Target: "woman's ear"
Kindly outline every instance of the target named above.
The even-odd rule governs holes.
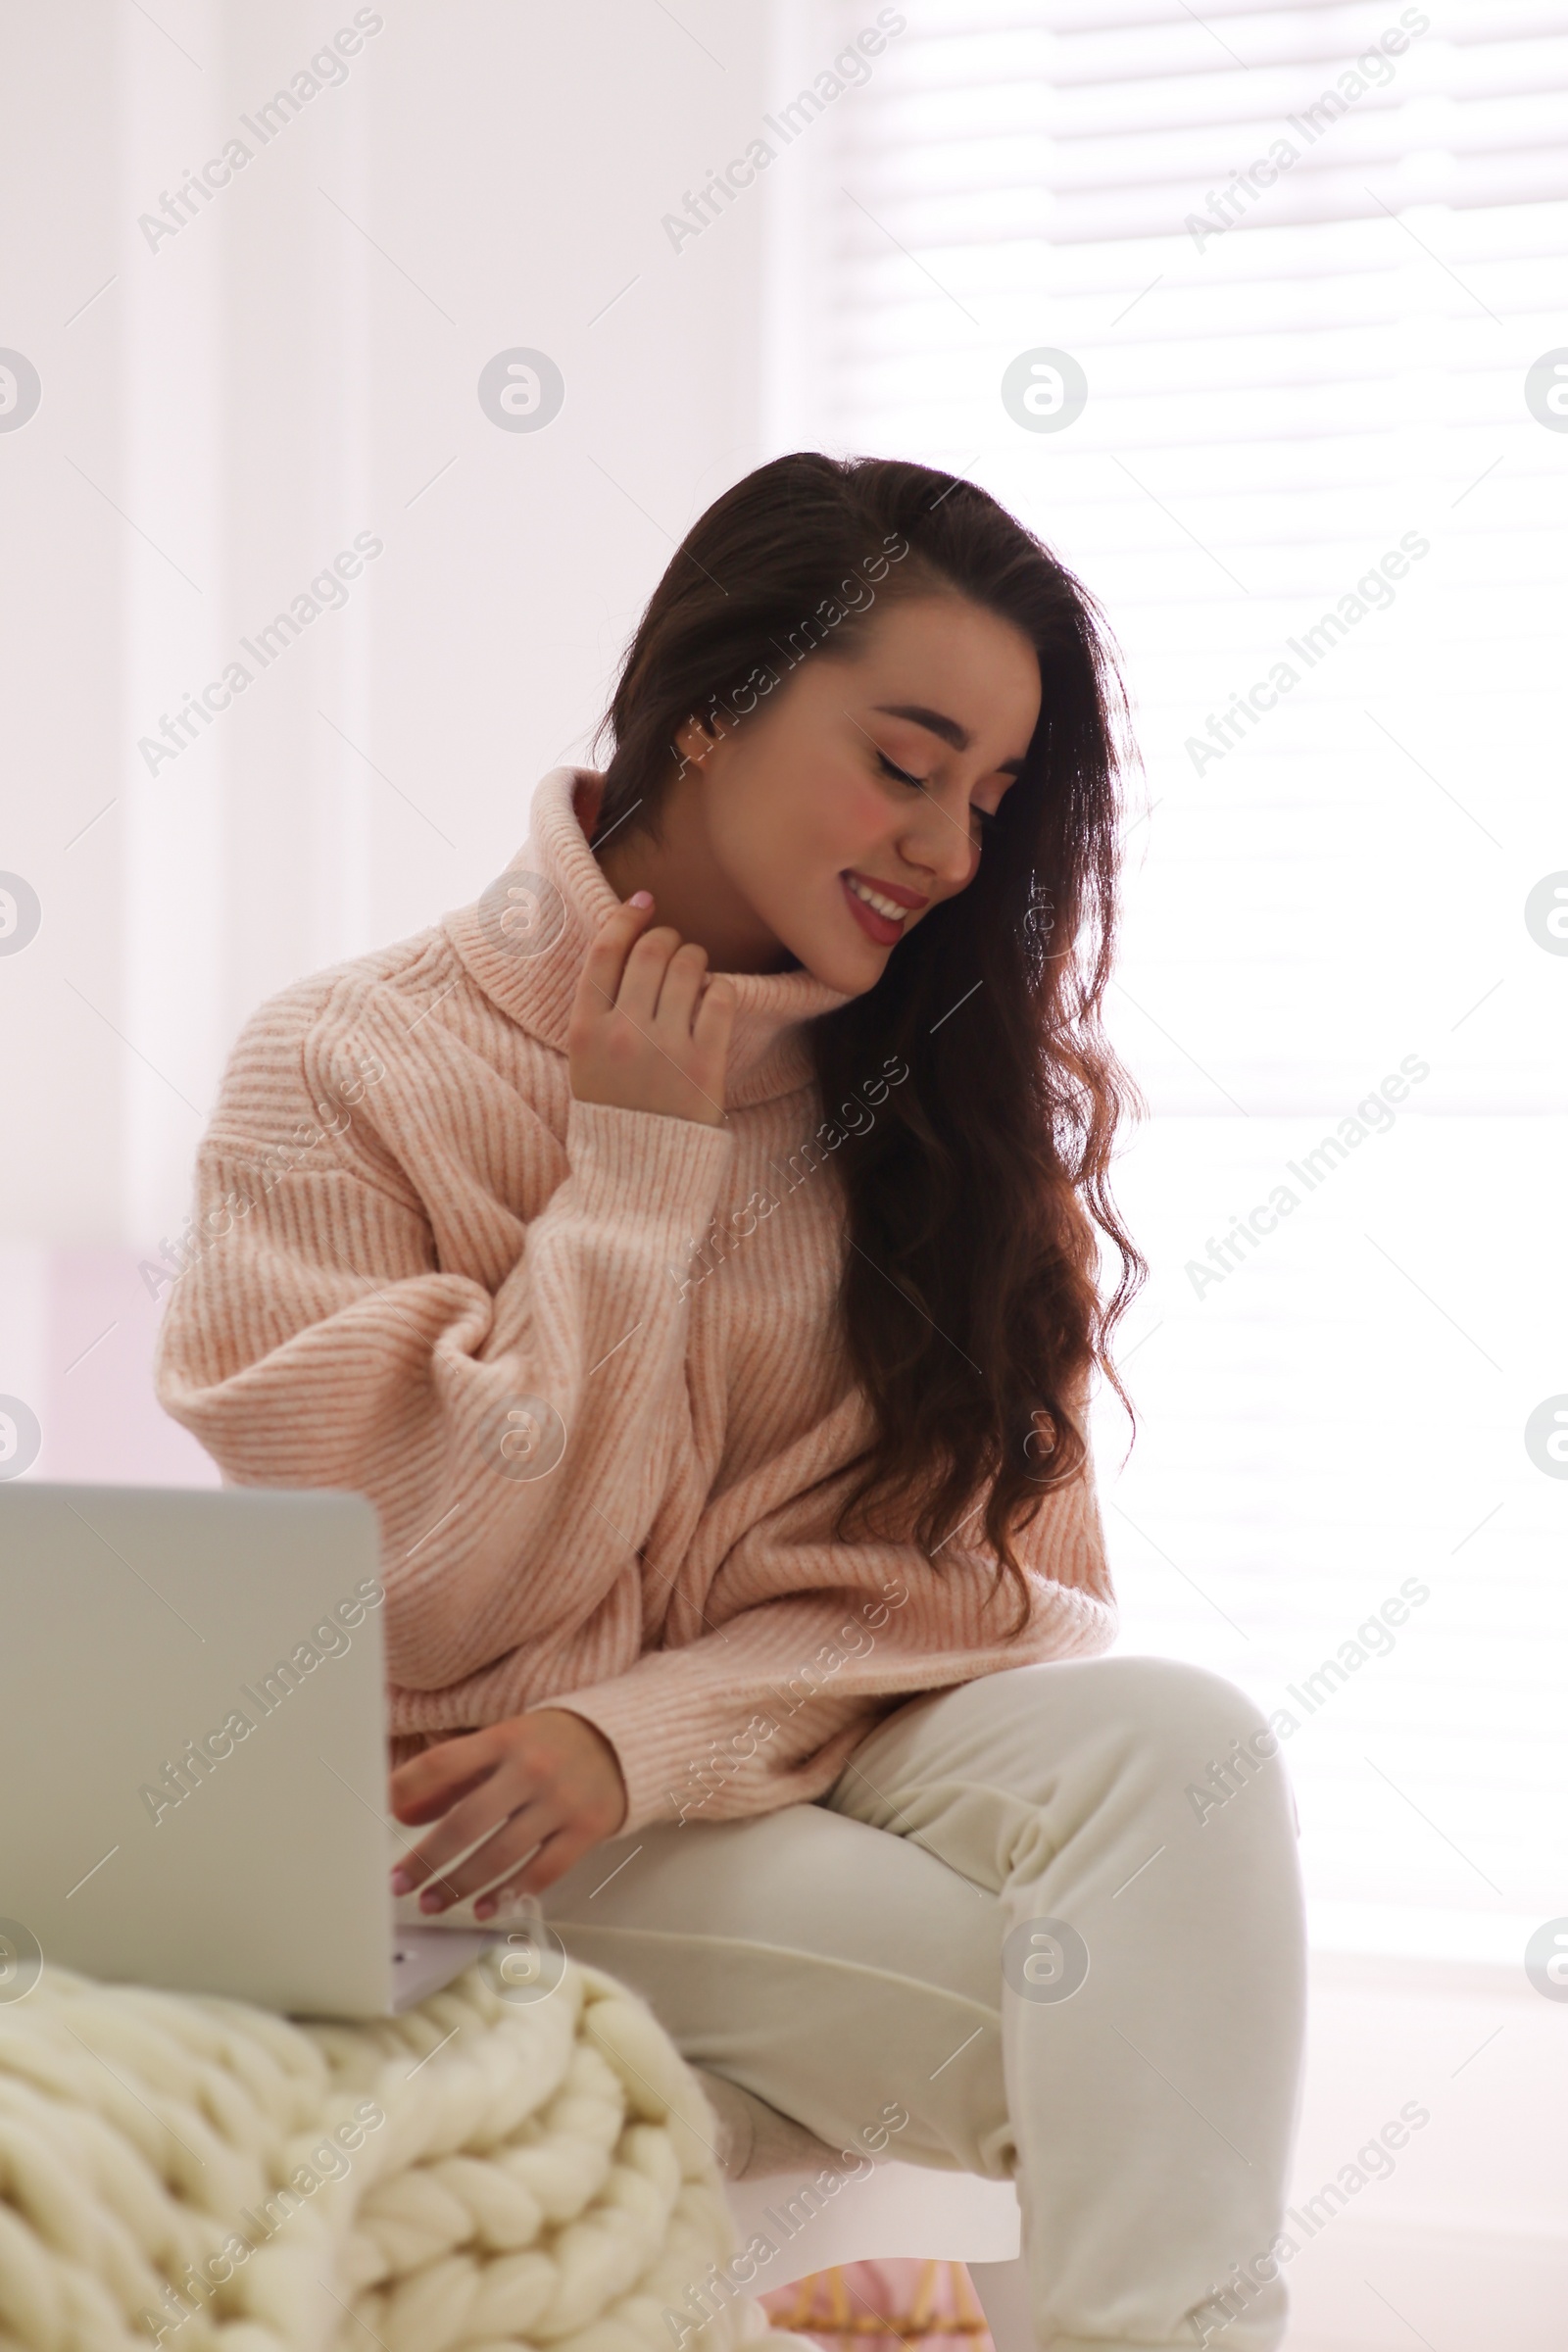
[[[677,778],[690,766],[701,766],[716,746],[724,740],[726,730],[706,714],[693,713],[684,720],[674,736],[672,745],[677,760]]]

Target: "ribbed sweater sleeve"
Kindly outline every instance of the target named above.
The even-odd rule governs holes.
[[[1001,1667],[1098,1653],[1115,1638],[1116,1610],[1105,1590],[1103,1534],[1092,1477],[1088,1468],[1070,1485],[1045,1496],[1034,1520],[1012,1542],[1028,1585],[1029,1618],[1015,1633],[1016,1586],[997,1584],[990,1549],[944,1545],[941,1567],[915,1545],[889,1543],[840,1551],[840,1566],[858,1566],[857,1581],[832,1590],[833,1545],[795,1542],[760,1527],[741,1549],[767,1552],[769,1576],[815,1587],[748,1610],[680,1649],[650,1652],[610,1684],[551,1700],[593,1721],[616,1746],[628,1786],[628,1831],[653,1822],[741,1818],[821,1795],[839,1776],[857,1743],[888,1708],[912,1693],[956,1685]]]
[[[570,1642],[598,1617],[636,1611],[635,1567],[623,1534],[647,1528],[683,1420],[686,1307],[665,1269],[689,1231],[707,1220],[733,1143],[721,1128],[571,1100],[564,1152],[514,1090],[475,1089],[467,1115],[505,1120],[522,1152],[560,1160],[560,1179],[537,1217],[495,1219],[494,1250],[513,1256],[493,1287],[442,1267],[435,1225],[464,1211],[464,1187],[443,1166],[443,1137],[416,1131],[422,1095],[435,1125],[450,1088],[422,1069],[405,1019],[370,989],[308,1017],[295,995],[264,1009],[240,1040],[197,1162],[194,1229],[202,1240],[167,1305],[156,1361],[159,1396],[238,1484],[344,1488],[367,1494],[378,1509],[386,1567],[388,1674],[407,1690],[439,1690],[515,1649]],[[356,1043],[385,1073],[334,1134],[317,1114],[342,1098],[312,1064],[340,1041],[350,1010]],[[402,1166],[390,1161],[377,1133],[397,1121]],[[410,1165],[420,1165],[431,1199],[409,1183]],[[572,1496],[593,1495],[595,1512],[571,1511]]]

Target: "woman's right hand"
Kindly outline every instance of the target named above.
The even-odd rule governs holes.
[[[707,951],[695,942],[682,943],[672,926],[647,927],[654,904],[648,894],[640,891],[608,917],[588,953],[566,1030],[570,1085],[576,1099],[717,1125],[725,1119],[724,1075],[736,1002],[735,990],[726,976],[707,974]]]

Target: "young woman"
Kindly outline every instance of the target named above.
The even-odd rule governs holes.
[[[545,777],[519,859],[475,905],[417,937],[290,988],[246,1027],[199,1158],[196,1246],[163,1326],[160,1395],[236,1481],[361,1490],[383,1527],[396,1817],[418,1830],[393,1880],[407,1915],[468,1921],[535,1892],[561,1939],[641,1988],[714,2087],[736,2171],[811,2149],[840,2167],[874,2152],[1018,2180],[1038,2342],[1051,2347],[1274,2346],[1284,2328],[1282,2210],[1301,2051],[1302,1919],[1292,1801],[1265,1718],[1226,1680],[1154,1657],[1103,1657],[1116,1626],[1086,1439],[1089,1381],[1143,1265],[1110,1205],[1105,1176],[1128,1089],[1098,1025],[1113,937],[1120,700],[1095,607],[1057,561],[983,491],[914,465],[800,454],[766,465],[717,500],[678,550],[630,645],[609,716],[610,765]],[[1098,1277],[1102,1234],[1121,1260],[1108,1299]]]

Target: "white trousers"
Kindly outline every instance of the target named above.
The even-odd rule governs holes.
[[[1036,2340],[1052,2352],[1145,2352],[1216,2341],[1228,2352],[1272,2352],[1285,2331],[1287,2293],[1268,2249],[1281,2230],[1299,2095],[1306,1979],[1295,1801],[1265,1717],[1241,1690],[1210,1672],[1154,1657],[1118,1656],[1009,1669],[902,1705],[866,1739],[826,1799],[741,1823],[663,1825],[597,1848],[544,1896],[544,1912],[567,1948],[640,1989],[692,2062],[729,2078],[839,2148],[860,2148],[891,2108],[908,2114],[889,2151],[904,2160],[1017,2180]]]

